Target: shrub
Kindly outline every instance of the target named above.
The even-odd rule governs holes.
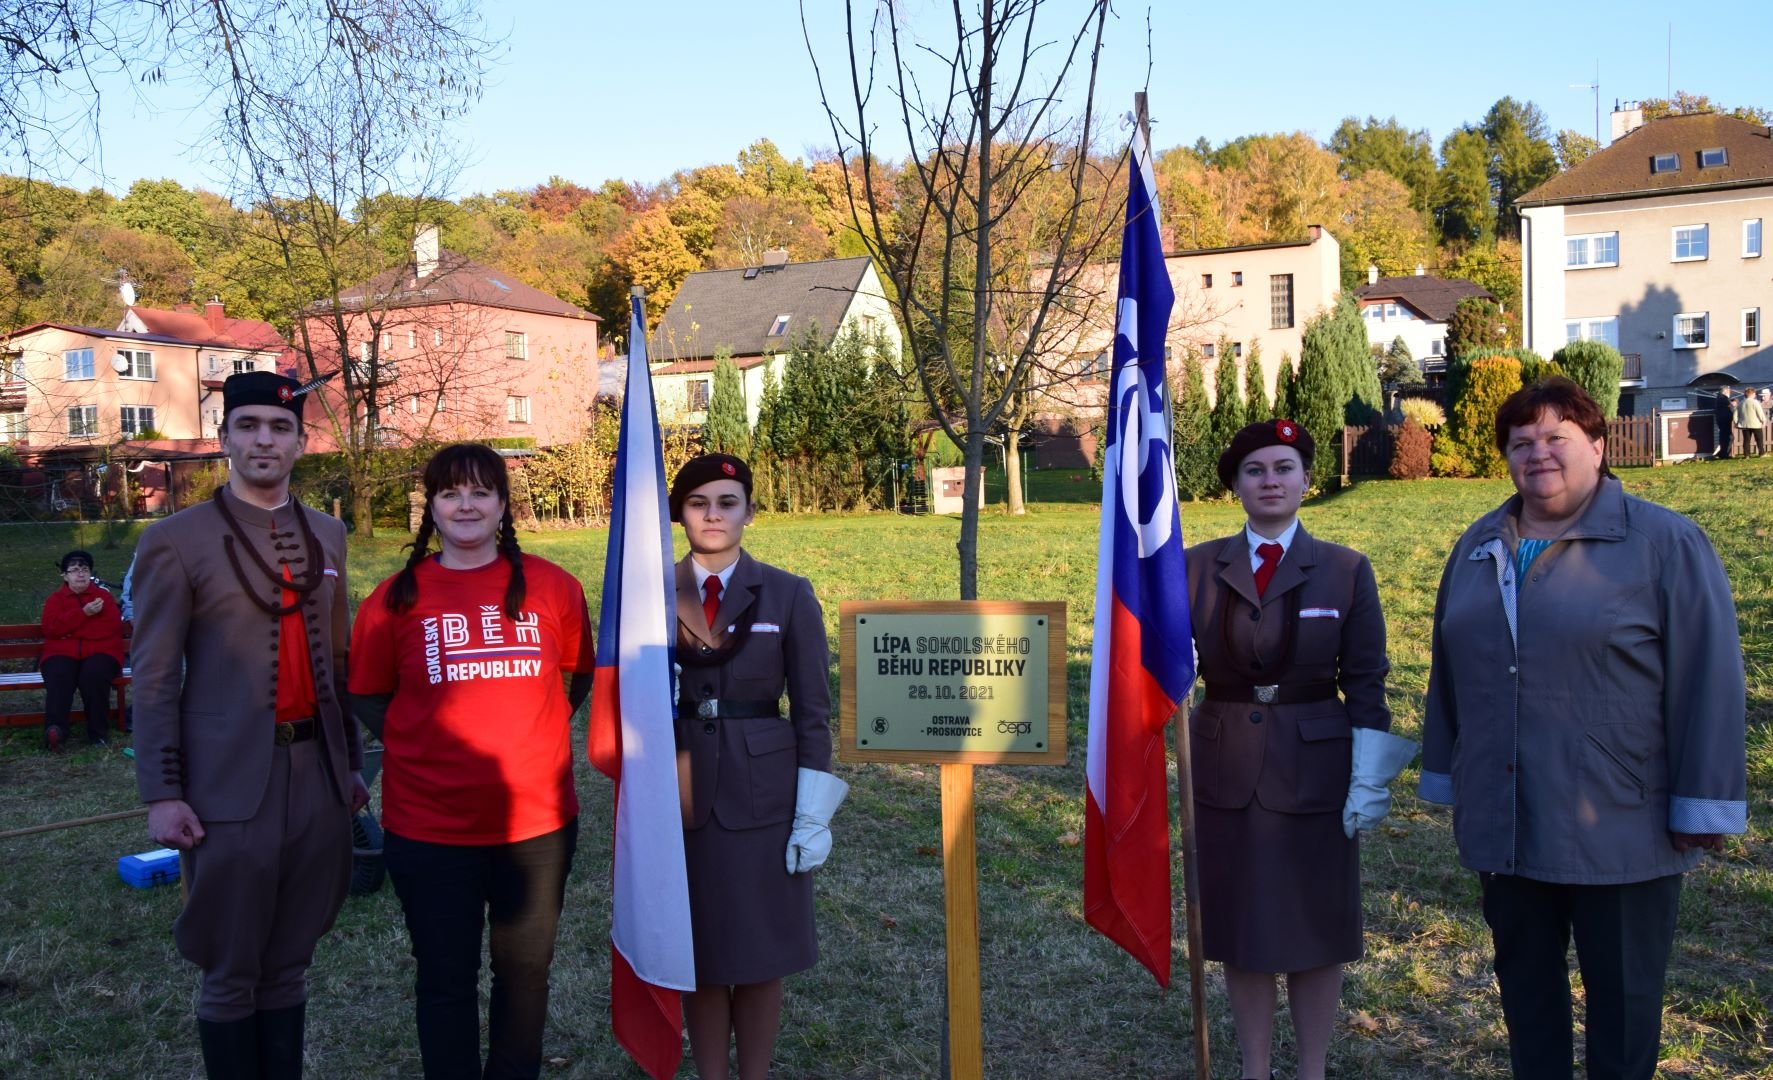
[[[1399,408],[1405,419],[1412,419],[1425,429],[1438,429],[1446,424],[1446,415],[1441,406],[1433,400],[1425,398],[1403,398],[1399,404]]]
[[[1508,342],[1507,324],[1502,312],[1495,302],[1479,297],[1468,297],[1457,304],[1453,315],[1449,318],[1446,342],[1448,353],[1455,359],[1469,359],[1465,354],[1481,348],[1504,348]]]
[[[1407,417],[1403,424],[1395,429],[1394,450],[1388,473],[1392,479],[1409,480],[1426,478],[1430,475],[1433,438],[1427,430],[1414,419]]]
[[[1504,400],[1521,387],[1519,361],[1511,356],[1496,355],[1481,358],[1467,365],[1461,394],[1450,410],[1449,425],[1438,442],[1449,443],[1472,476],[1499,477],[1506,475],[1506,464],[1494,445],[1494,421],[1496,412]],[[1458,467],[1450,453],[1444,456],[1445,468]],[[1445,471],[1442,475],[1461,475]]]
[[[1604,342],[1583,340],[1570,343],[1554,354],[1554,361],[1561,365],[1564,374],[1583,387],[1595,400],[1606,418],[1611,419],[1617,415],[1620,382],[1623,372],[1623,357],[1616,349]]]

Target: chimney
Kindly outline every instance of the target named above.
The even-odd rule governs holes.
[[[1415,268],[1414,273],[1415,276],[1420,277],[1425,276],[1425,265],[1418,263]]]
[[[418,279],[423,279],[436,272],[439,262],[438,228],[434,225],[421,225],[416,228],[413,249],[415,274]]]
[[[1367,268],[1367,281],[1368,285],[1375,285],[1379,278],[1379,270],[1377,266],[1373,264],[1369,264]]]
[[[1314,243],[1318,242],[1322,236],[1322,225],[1308,225],[1308,234],[1309,242]]]
[[[1615,141],[1632,131],[1644,125],[1645,121],[1643,111],[1639,102],[1629,100],[1621,105],[1617,103],[1611,114],[1610,141]]]
[[[204,312],[206,322],[212,334],[220,336],[222,332],[224,313],[224,305],[218,296],[212,296],[206,303]]]
[[[789,252],[784,248],[765,250],[763,257],[762,268],[767,271],[781,270],[789,261]]]

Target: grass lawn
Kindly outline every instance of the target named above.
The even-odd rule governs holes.
[[[991,599],[1063,599],[1069,606],[1070,761],[1064,766],[977,770],[986,1074],[995,1078],[1189,1076],[1187,986],[1178,933],[1177,988],[1164,994],[1127,956],[1085,926],[1081,916],[1083,750],[1097,522],[1086,482],[1041,474],[1028,516],[1012,520],[991,509],[982,524],[980,594]],[[167,929],[179,906],[177,889],[131,890],[116,879],[115,857],[149,847],[140,820],[6,841],[0,887],[0,1077],[184,1077],[201,1073],[191,1013],[197,974],[174,952]],[[1663,1074],[1717,1080],[1773,1075],[1773,502],[1773,464],[1751,461],[1626,471],[1627,488],[1696,518],[1720,549],[1735,586],[1748,675],[1751,832],[1687,877],[1667,994]],[[944,967],[937,768],[838,764],[853,793],[836,821],[836,849],[818,884],[823,961],[791,981],[774,1076],[786,1078],[939,1076]],[[1415,801],[1413,767],[1397,780],[1393,818],[1363,845],[1368,956],[1350,967],[1330,1073],[1342,1078],[1508,1077],[1506,1043],[1474,877],[1456,865],[1448,812]],[[1304,521],[1315,534],[1367,551],[1377,571],[1389,625],[1396,730],[1418,735],[1434,592],[1445,555],[1461,529],[1508,494],[1507,482],[1369,482],[1306,507]],[[392,890],[350,901],[312,969],[308,1074],[321,1078],[418,1076],[406,936]],[[754,555],[813,579],[834,641],[840,600],[954,596],[956,520],[874,515],[763,519],[748,538]],[[585,816],[554,969],[548,1077],[639,1077],[608,1034],[609,785],[581,758],[577,774]],[[47,757],[35,730],[0,734],[0,830],[135,806],[131,764],[116,749]],[[102,577],[120,581],[135,530],[61,525],[0,527],[0,622],[32,621],[55,580],[52,559],[74,544],[94,547]],[[523,546],[579,574],[596,604],[606,534],[590,530],[524,535]],[[353,543],[349,587],[359,599],[399,564],[401,536]],[[1217,972],[1208,972],[1215,1076],[1238,1077],[1230,1022]],[[1184,529],[1191,541],[1226,534],[1242,521],[1230,503],[1184,507]],[[1282,1023],[1276,1070],[1291,1075],[1291,1034]]]

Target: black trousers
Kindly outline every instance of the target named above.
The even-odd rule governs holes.
[[[1739,439],[1738,452],[1740,456],[1749,456],[1751,444],[1754,456],[1762,456],[1766,451],[1763,428],[1740,428],[1739,433]]]
[[[44,682],[46,728],[58,728],[65,737],[68,731],[74,693],[78,688],[86,718],[88,738],[94,742],[106,738],[111,708],[111,683],[120,673],[120,664],[109,654],[96,654],[79,659],[63,656],[45,657],[38,666]]]
[[[1573,934],[1586,997],[1586,1059],[1588,1080],[1652,1080],[1658,1062],[1664,981],[1674,933],[1681,880],[1680,874],[1630,884],[1605,886],[1557,885],[1514,876],[1481,873],[1484,917],[1492,930],[1496,969],[1509,1036],[1513,1072],[1517,1080],[1571,1080],[1573,1073],[1572,1007],[1566,954]]]
[[[384,862],[401,903],[417,963],[416,1015],[423,1070],[427,1080],[501,1080],[538,1077],[549,994],[549,975],[566,881],[576,848],[577,819],[556,831],[521,842],[491,845],[452,845],[413,840],[388,832],[384,838]],[[488,1021],[490,1046],[482,1072],[479,1035],[478,989],[482,942],[489,921],[492,980]]]

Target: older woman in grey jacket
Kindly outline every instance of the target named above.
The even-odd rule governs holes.
[[[1499,410],[1495,430],[1518,494],[1465,531],[1445,566],[1435,609],[1420,795],[1452,806],[1461,862],[1480,874],[1516,1078],[1571,1078],[1573,1042],[1566,950],[1573,934],[1585,986],[1587,1074],[1592,1080],[1650,1079],[1658,1061],[1662,996],[1682,873],[1747,825],[1743,666],[1730,584],[1706,535],[1684,516],[1626,494],[1604,466],[1605,420],[1592,398],[1568,378],[1551,378],[1513,394]]]

